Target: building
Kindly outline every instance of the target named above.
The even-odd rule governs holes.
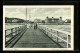
[[[34,22],[41,23],[43,21],[40,19],[34,19]]]
[[[53,18],[55,17],[50,18],[47,16],[45,20],[46,23],[57,23],[62,22],[62,17],[58,18]]]
[[[65,23],[71,23],[71,19],[67,19],[66,18]]]
[[[21,23],[25,22],[25,20],[17,18],[11,18],[5,17],[5,23]]]
[[[42,20],[42,23],[45,23],[45,20]]]
[[[17,19],[13,19],[12,22],[17,22],[18,20]]]

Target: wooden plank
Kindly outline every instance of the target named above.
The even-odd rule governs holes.
[[[61,47],[56,44],[48,37],[42,32],[38,29],[34,30],[33,26],[32,28],[28,29],[27,30],[22,37],[14,46],[14,48],[30,48],[28,47],[33,48],[35,47],[36,48],[59,48]]]

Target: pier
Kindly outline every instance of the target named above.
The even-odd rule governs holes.
[[[25,26],[22,26],[10,29],[5,30],[5,47],[8,48],[70,48],[71,46],[71,42],[69,41],[71,38],[71,34],[70,33],[55,29],[43,26],[44,25],[38,25],[38,28],[36,29],[35,30],[33,26],[32,26],[29,28],[27,28],[27,25],[23,25]],[[7,35],[8,31],[10,31],[9,35],[8,33]],[[62,34],[65,36],[60,36]]]

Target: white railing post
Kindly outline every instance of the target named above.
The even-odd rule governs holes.
[[[15,36],[17,33],[17,26],[15,29]]]
[[[45,28],[45,32],[47,35],[46,29],[48,28]]]
[[[47,33],[48,28],[46,28],[47,35],[48,35],[48,31]]]
[[[70,41],[71,40],[71,36],[70,35],[68,35],[68,48],[70,48],[71,47],[71,41]],[[70,41],[70,42],[69,41]]]
[[[5,43],[6,41],[6,31],[8,30],[5,30]]]
[[[13,38],[13,27],[11,30],[11,35]]]
[[[52,34],[52,30],[51,28],[51,32]],[[51,33],[51,37],[52,39],[52,35]]]
[[[68,33],[67,35],[67,49],[68,47]]]
[[[56,34],[57,35],[56,38],[57,44],[59,42],[58,37],[58,30]]]

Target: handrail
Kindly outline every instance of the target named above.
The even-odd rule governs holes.
[[[41,25],[38,25],[39,28],[43,30],[43,32],[45,32],[52,40],[52,36],[58,37],[56,38],[57,40],[59,39],[67,43],[67,49],[69,46],[68,45],[72,46],[71,45],[71,42],[69,42],[69,37],[68,36],[72,37],[71,36],[71,33],[63,31],[56,29],[55,29]],[[59,33],[67,34],[66,35],[67,40],[66,40],[59,36],[61,34],[58,34]],[[56,31],[57,33],[57,34],[55,34],[52,33],[52,31]],[[49,36],[51,33],[51,37]],[[56,42],[60,43],[58,41]]]
[[[23,26],[21,26],[9,29],[5,30],[5,43],[6,45],[5,46],[9,45],[6,43],[9,43],[13,38],[17,36],[17,34],[22,33],[23,30],[27,28],[27,26],[25,25]],[[9,31],[7,35],[7,32],[8,30],[12,31],[9,33]],[[8,39],[10,40],[7,40]]]
[[[50,28],[51,27],[41,26],[45,28],[45,27],[53,30],[61,32],[67,34],[71,35],[71,33],[64,31],[56,29]],[[40,26],[40,25],[39,24],[39,26]]]

